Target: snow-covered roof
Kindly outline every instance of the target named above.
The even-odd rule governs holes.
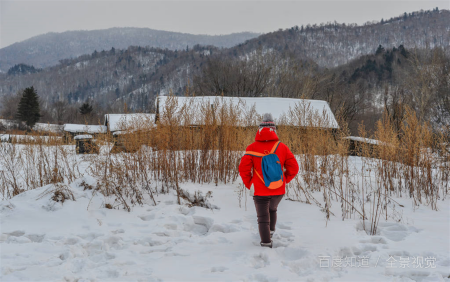
[[[74,137],[74,140],[87,139],[91,139],[94,137],[91,135],[78,135]]]
[[[320,100],[313,100],[286,98],[264,97],[233,97],[211,96],[187,97],[181,97],[175,96],[177,103],[177,113],[179,113],[183,105],[188,105],[194,112],[201,113],[201,107],[208,105],[219,108],[221,105],[228,106],[238,107],[241,117],[241,121],[250,119],[254,119],[255,123],[259,123],[260,119],[264,113],[271,113],[277,125],[278,124],[283,124],[306,127],[334,128],[335,129],[339,128],[338,124],[327,102]],[[164,115],[167,103],[171,97],[167,96],[158,96],[160,115]],[[201,121],[201,115],[197,114],[193,116],[196,120],[191,121],[191,125],[198,125]],[[221,118],[216,113],[216,119]]]
[[[58,133],[62,131],[63,127],[64,126],[56,124],[40,123],[36,123],[33,128],[33,130],[37,131],[46,132]]]
[[[359,142],[366,143],[374,145],[385,145],[385,143],[381,141],[373,139],[366,138],[354,136],[349,136],[347,137],[343,137],[343,139],[347,139]]]
[[[121,135],[126,133],[126,131],[116,131],[112,134],[115,136]]]
[[[102,125],[94,125],[76,124],[65,124],[64,127],[64,131],[74,133],[87,133],[91,134],[106,133],[106,127]]]
[[[108,127],[109,131],[113,132],[117,131],[135,129],[136,127],[140,128],[141,127],[145,127],[150,124],[154,124],[155,120],[155,114],[139,113],[135,113],[131,114],[105,114],[105,123],[104,125]]]

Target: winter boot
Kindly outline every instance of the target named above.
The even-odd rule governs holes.
[[[271,239],[272,238],[275,231],[274,230],[272,231],[271,229],[270,234]]]
[[[270,243],[262,243],[261,241],[260,245],[263,247],[268,247],[272,248],[273,243],[272,239]]]

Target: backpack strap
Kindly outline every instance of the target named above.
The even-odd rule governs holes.
[[[276,149],[277,151],[278,145],[282,142],[279,141],[275,143],[271,151],[270,150],[271,155],[273,153],[275,153]]]
[[[260,153],[253,151],[247,151],[246,150],[245,155],[249,155],[257,157],[263,157],[267,154]]]
[[[265,181],[264,180],[261,176],[256,170],[257,169],[253,169],[253,170],[260,179],[264,184],[265,186]]]
[[[247,151],[246,150],[245,155],[249,155],[257,157],[263,157],[269,154],[275,153],[276,149],[277,151],[278,146],[281,142],[279,141],[275,143],[271,150],[268,154],[256,152],[254,151]],[[267,152],[266,150],[265,152]]]

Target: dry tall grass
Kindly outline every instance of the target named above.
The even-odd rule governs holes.
[[[65,182],[70,183],[81,176],[78,166],[78,162],[75,157],[71,149],[67,146],[62,145],[62,141],[61,137],[54,134],[49,136],[43,136],[36,134],[31,137],[19,137],[11,138],[9,143],[4,142],[0,143],[0,187],[3,198],[10,198],[22,192],[33,189],[52,183]]]
[[[449,191],[449,131],[433,132],[429,125],[420,121],[411,110],[407,110],[400,128],[394,126],[387,115],[377,122],[375,136],[368,136],[361,124],[359,136],[376,138],[378,143],[374,150],[363,144],[358,150],[360,158],[348,157],[349,139],[342,138],[349,134],[344,122],[338,131],[324,130],[330,118],[321,113],[313,113],[308,105],[300,103],[288,110],[278,123],[277,133],[281,141],[290,147],[297,157],[300,167],[299,175],[287,186],[287,198],[320,206],[327,219],[334,215],[330,207],[335,200],[340,203],[342,220],[356,217],[368,222],[367,231],[376,235],[379,220],[392,217],[392,212],[398,204],[392,198],[406,196],[411,198],[414,206],[425,204],[437,211],[438,201],[446,197]],[[157,125],[151,120],[136,120],[131,127],[126,128],[118,135],[107,134],[96,138],[101,147],[99,155],[83,156],[84,160],[91,163],[87,172],[98,180],[96,190],[115,199],[111,207],[120,207],[129,210],[136,204],[143,204],[145,199],[151,199],[156,205],[155,194],[176,191],[179,204],[183,195],[180,185],[185,182],[200,183],[232,183],[238,181],[238,165],[247,145],[252,143],[261,117],[251,108],[242,103],[230,104],[218,98],[213,105],[188,103],[179,106],[177,99],[171,97],[160,111]],[[37,144],[19,145],[13,144],[0,144],[0,182],[4,198],[9,198],[23,191],[56,182],[70,182],[80,176],[77,160],[69,150],[74,148],[55,144]],[[112,150],[114,141],[124,149],[117,153]],[[324,201],[314,198],[319,193]],[[299,128],[299,124],[308,126]]]

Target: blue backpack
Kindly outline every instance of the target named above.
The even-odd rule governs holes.
[[[261,162],[261,166],[263,174],[263,178],[254,168],[254,171],[268,189],[276,189],[282,186],[284,181],[283,176],[283,172],[280,161],[278,157],[275,153],[280,143],[279,140],[273,147],[270,152],[266,151],[264,153],[260,153],[252,151],[248,151],[244,154],[262,158]]]

